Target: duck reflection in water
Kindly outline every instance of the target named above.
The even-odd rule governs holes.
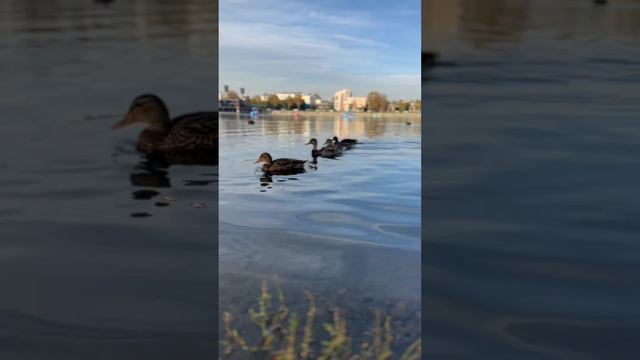
[[[272,189],[273,187],[274,180],[272,175],[265,174],[264,176],[260,177],[260,184],[263,189],[260,190],[260,192],[267,192],[264,188],[269,189]],[[295,181],[299,179],[295,177],[280,177],[282,178],[277,178],[275,181],[279,183],[283,183],[289,181]]]
[[[144,160],[137,164],[134,171],[130,175],[130,184],[137,187],[154,188],[171,188],[172,185],[168,169],[170,165],[164,158],[155,158],[151,156],[146,156]],[[199,175],[209,178],[205,180],[201,179],[183,180],[181,185],[188,186],[207,186],[216,182],[216,180],[211,178],[217,175],[213,173],[204,173]]]
[[[133,186],[141,187],[162,188],[171,188],[171,183],[167,169],[169,165],[162,159],[147,158],[139,163],[135,168],[134,172],[130,176],[130,181]]]

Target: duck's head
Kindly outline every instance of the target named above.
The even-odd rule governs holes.
[[[317,139],[315,138],[313,138],[309,140],[305,145],[312,145],[317,146]]]
[[[333,142],[336,143],[340,142],[339,141],[337,137],[338,136],[334,136],[333,138]]]
[[[263,152],[255,163],[263,163],[268,165],[272,163],[272,158],[270,154],[265,152],[264,154]]]
[[[332,139],[327,138],[324,144],[325,145],[332,145],[333,143]]]
[[[127,113],[123,119],[112,127],[116,129],[136,123],[143,123],[147,124],[148,128],[158,130],[166,130],[170,125],[170,121],[168,109],[162,100],[158,96],[151,94],[144,94],[135,98],[131,104]]]

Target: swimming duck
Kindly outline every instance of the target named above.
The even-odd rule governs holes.
[[[282,158],[273,160],[270,154],[265,152],[261,154],[257,161],[254,163],[263,163],[262,169],[266,174],[281,175],[290,175],[300,173],[305,171],[305,165],[306,161],[288,158]]]
[[[357,139],[344,139],[340,141],[337,137],[338,136],[334,136],[333,139],[333,145],[344,149],[350,149],[357,143]]]
[[[334,147],[330,146],[329,147],[325,146],[322,148],[318,150],[317,147],[317,140],[314,138],[312,138],[305,145],[313,145],[313,148],[311,152],[313,158],[321,157],[328,158],[332,158],[338,155],[338,152]],[[325,142],[326,146],[327,142]]]
[[[332,139],[327,138],[324,144],[323,143],[324,147],[323,149],[326,149],[327,152],[331,152],[335,154],[336,156],[341,154],[342,150],[342,147],[338,145],[334,144],[334,141],[333,143]]]
[[[131,104],[127,113],[121,121],[114,125],[114,129],[137,123],[145,123],[146,127],[139,135],[137,146],[138,150],[148,155],[159,155],[173,163],[217,163],[218,152],[218,112],[195,112],[182,115],[171,120],[166,105],[158,96],[151,94],[144,94],[135,98]]]

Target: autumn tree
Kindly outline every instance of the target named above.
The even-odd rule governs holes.
[[[405,106],[405,102],[402,100],[398,100],[396,104],[397,106],[397,110],[400,111],[404,111]]]
[[[230,90],[232,91],[227,92],[227,99],[231,100],[235,100],[239,99],[238,93],[236,91]]]
[[[387,108],[389,103],[387,99],[386,95],[380,93],[376,91],[371,91],[367,97],[366,106],[369,111],[380,112],[385,111]]]
[[[299,110],[302,110],[305,105],[305,103],[300,94],[297,94],[293,99],[294,106]]]
[[[276,95],[270,95],[267,102],[269,107],[273,109],[280,109],[282,106],[279,99]]]
[[[254,96],[254,97],[250,99],[250,104],[259,108],[265,108],[269,105],[267,101],[263,101],[260,96]]]

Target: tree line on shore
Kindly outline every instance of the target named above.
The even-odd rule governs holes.
[[[421,111],[421,100],[409,101],[399,100],[389,101],[386,95],[376,91],[371,91],[367,96],[366,105],[364,111],[374,112],[397,111]],[[268,108],[276,110],[303,110],[314,106],[310,104],[306,104],[302,96],[298,94],[293,97],[289,97],[285,99],[281,99],[274,95],[270,95],[265,101],[259,95],[252,98],[247,97],[243,100],[248,101],[250,105],[263,109]],[[229,91],[227,95],[227,99],[233,100],[242,98],[234,91]]]

